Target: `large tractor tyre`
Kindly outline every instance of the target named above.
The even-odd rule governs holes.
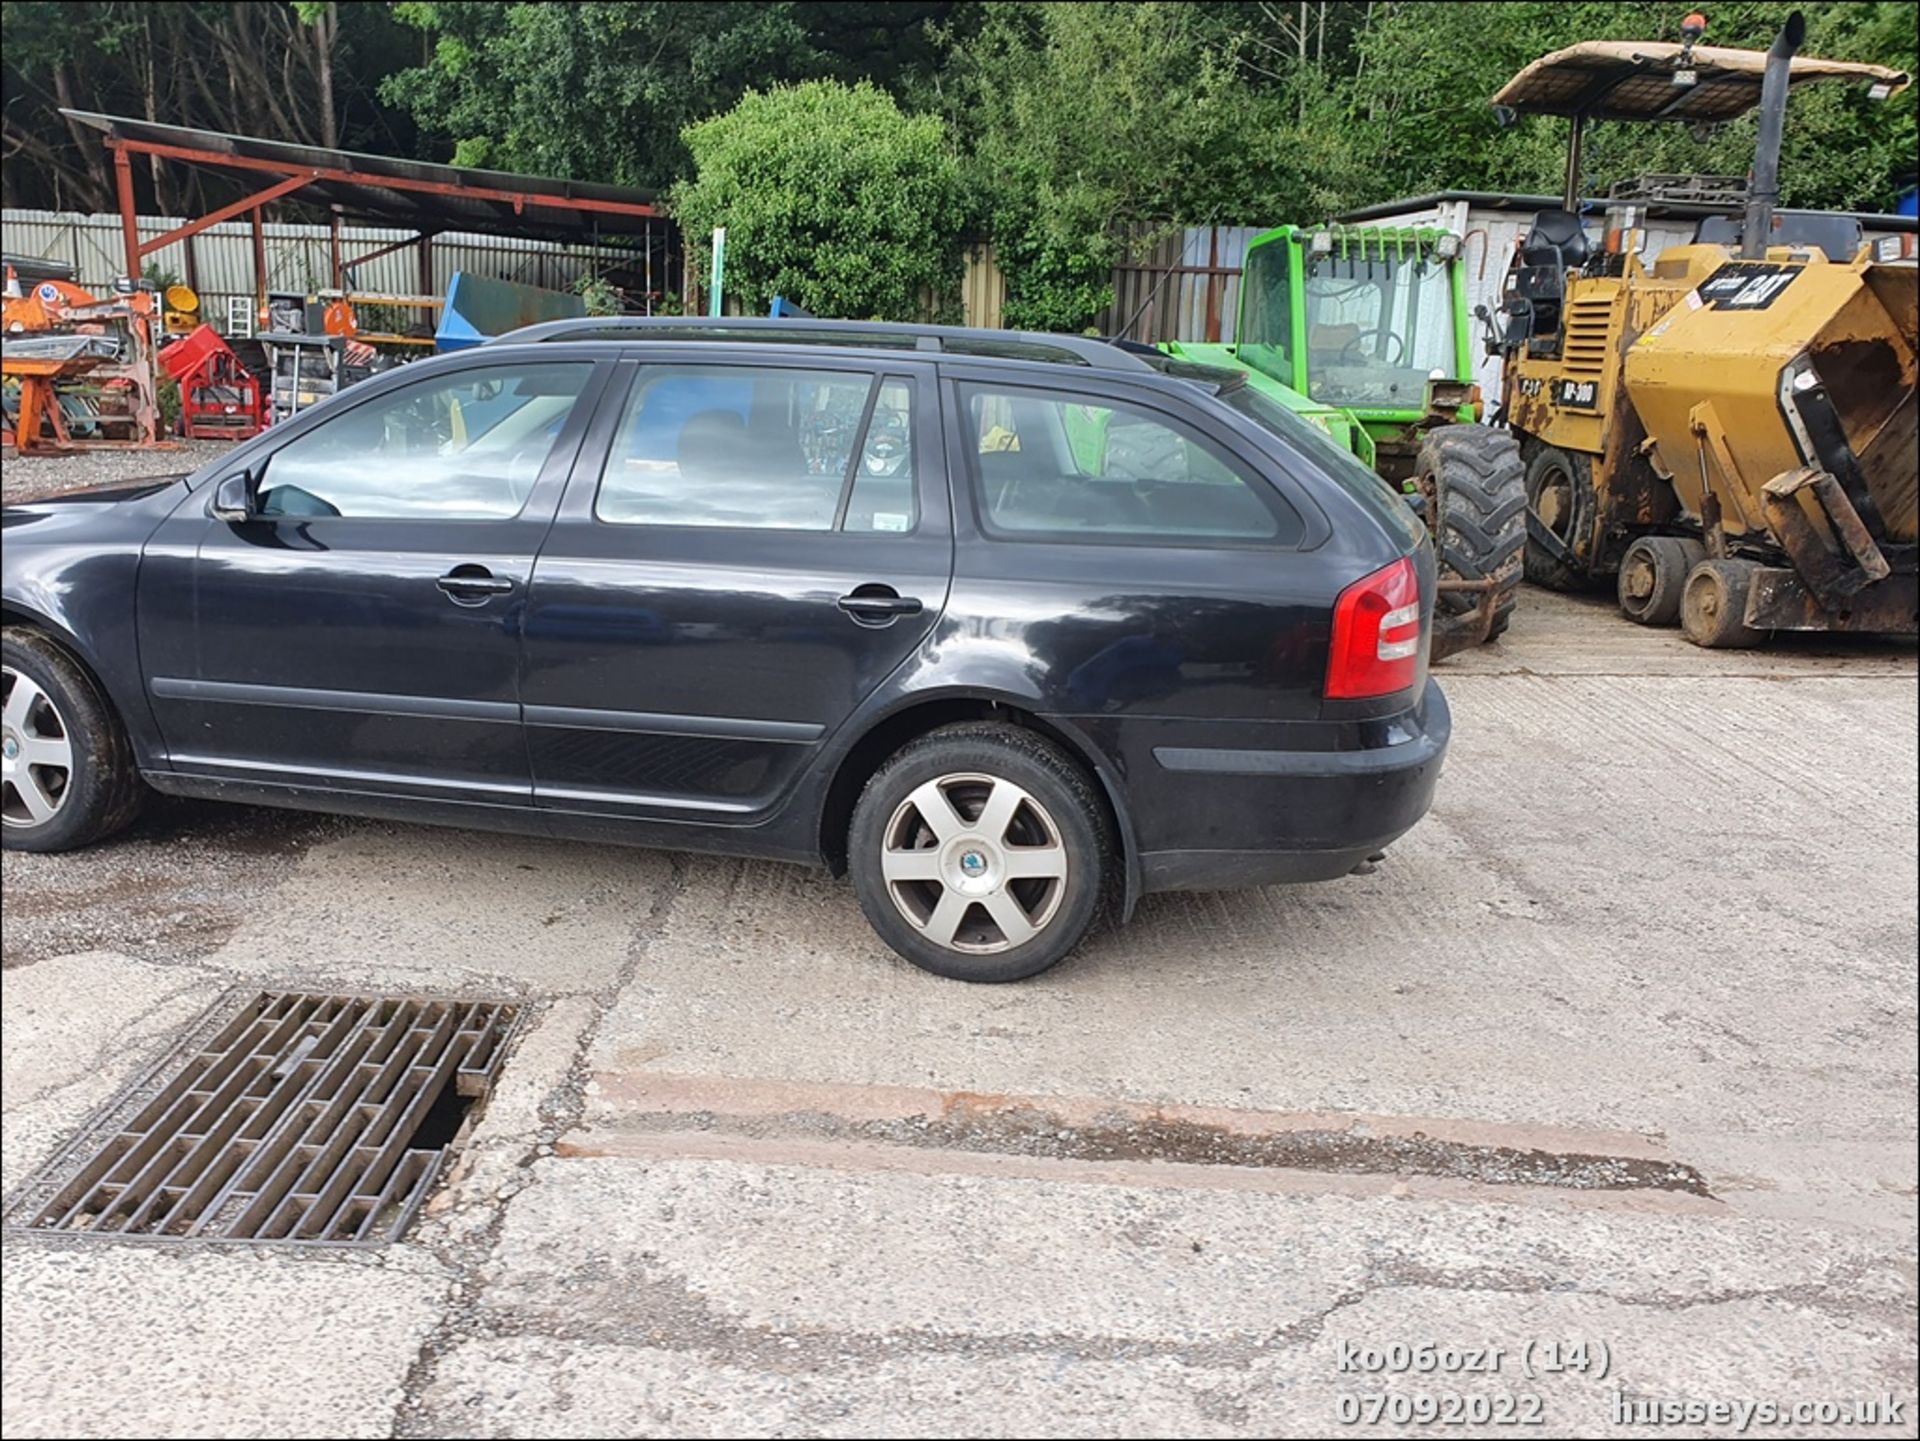
[[[1706,557],[1705,547],[1698,541],[1686,538],[1658,536],[1637,539],[1624,555],[1617,579],[1617,596],[1622,613],[1641,625],[1668,626],[1678,622],[1687,577]]]
[[[1758,568],[1754,562],[1736,559],[1709,559],[1696,564],[1688,575],[1682,597],[1680,620],[1687,639],[1704,648],[1753,648],[1766,640],[1766,632],[1746,626],[1744,616],[1753,574]]]
[[[5,663],[0,666],[0,730],[4,731],[3,827],[0,836],[7,850],[54,852],[80,848],[124,828],[135,817],[145,792],[125,729],[88,676],[58,647],[37,630],[9,625],[0,644]]]
[[[1592,457],[1529,440],[1524,485],[1532,523],[1556,539],[1569,555],[1562,555],[1531,533],[1526,546],[1525,574],[1528,580],[1551,589],[1567,592],[1586,588],[1591,581],[1589,546],[1597,503],[1592,474]]]
[[[1430,659],[1434,661],[1500,636],[1508,627],[1523,574],[1527,503],[1524,469],[1517,444],[1508,432],[1477,425],[1451,425],[1428,431],[1416,459],[1415,477],[1427,502],[1427,520],[1433,535],[1440,578],[1491,583],[1489,608],[1482,609],[1489,592],[1441,589],[1436,598]]]

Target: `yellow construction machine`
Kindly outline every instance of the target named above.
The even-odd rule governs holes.
[[[1537,583],[1569,589],[1615,574],[1621,610],[1644,625],[1680,623],[1697,645],[1756,645],[1775,629],[1916,632],[1916,261],[1911,231],[1868,240],[1855,217],[1777,210],[1780,143],[1790,86],[1830,79],[1864,82],[1877,99],[1906,87],[1908,76],[1884,67],[1797,57],[1805,22],[1794,13],[1768,52],[1699,46],[1704,18],[1688,16],[1681,43],[1586,42],[1538,59],[1513,78],[1493,101],[1503,118],[1533,112],[1572,120],[1564,209],[1538,214],[1509,268],[1493,342],[1504,355],[1502,416],[1521,445],[1529,500],[1527,575]],[[1580,222],[1580,149],[1585,126],[1605,120],[1720,122],[1759,106],[1758,141],[1741,214],[1703,219],[1692,243],[1644,257],[1644,205],[1614,201],[1597,244]]]

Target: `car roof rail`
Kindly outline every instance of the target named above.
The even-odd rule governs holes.
[[[1151,366],[1130,348],[1101,337],[894,322],[753,317],[577,317],[538,323],[492,338],[491,344],[584,340],[740,340],[906,349],[955,355],[1039,361],[1124,371],[1151,370]]]

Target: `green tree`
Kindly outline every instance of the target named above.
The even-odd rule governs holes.
[[[695,177],[675,189],[672,208],[697,250],[716,225],[727,227],[726,288],[751,310],[763,310],[778,293],[822,315],[863,319],[911,320],[923,317],[932,299],[950,306],[957,300],[961,246],[967,222],[958,169],[939,117],[905,115],[886,93],[870,85],[817,81],[762,93],[750,92],[729,112],[689,127],[684,138],[695,164]]]
[[[968,180],[986,215],[1008,285],[1007,320],[1014,325],[1045,329],[1079,328],[1111,301],[1111,266],[1138,227],[1267,219],[1280,211],[1296,173],[1276,165],[1276,129],[1291,129],[1289,118],[1245,82],[1232,35],[1221,24],[1217,7],[1171,3],[1059,5],[987,4],[978,34],[955,42],[935,96],[968,141]]]
[[[7,204],[110,210],[115,204],[112,168],[98,131],[59,116],[59,108],[93,111],[310,144],[412,154],[413,129],[381,107],[372,92],[398,61],[397,30],[390,6],[370,0],[306,0],[235,5],[218,0],[188,0],[171,4],[3,2],[0,11],[5,40],[0,72],[0,99],[6,161],[0,183]],[[157,158],[139,168],[140,205],[171,213],[202,208],[233,196],[233,182]]]
[[[665,187],[690,170],[681,134],[688,123],[728,108],[750,87],[811,74],[821,62],[789,0],[766,3],[490,3],[486,0],[407,0],[394,8],[399,19],[423,32],[432,49],[425,63],[390,76],[381,94],[413,114],[422,129],[454,143],[454,162],[643,187]]]
[[[1563,176],[1566,122],[1538,116],[1501,128],[1488,103],[1504,81],[1533,58],[1585,39],[1675,40],[1683,8],[1656,0],[1598,3],[1594,0],[1528,0],[1494,6],[1405,4],[1381,5],[1356,44],[1356,72],[1345,86],[1349,118],[1341,134],[1353,158],[1341,167],[1355,178],[1349,204],[1444,187],[1559,193]],[[1914,161],[1915,107],[1912,89],[1888,103],[1871,102],[1858,86],[1836,83],[1796,87],[1789,106],[1782,166],[1785,202],[1810,207],[1885,209]],[[1888,64],[1911,72],[1915,62],[1913,7],[1907,3],[1837,4],[1818,8],[1742,0],[1712,8],[1709,43],[1764,50],[1791,10],[1806,7],[1809,25],[1802,54]],[[1602,124],[1593,128],[1583,159],[1584,190],[1602,194],[1616,180],[1646,173],[1744,174],[1751,161],[1756,121],[1750,114],[1701,137],[1682,124]]]

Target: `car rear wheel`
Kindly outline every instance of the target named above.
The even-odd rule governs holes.
[[[0,645],[0,770],[0,837],[7,849],[48,852],[81,847],[123,828],[136,815],[143,790],[124,730],[89,678],[67,655],[38,632],[24,627],[7,627]]]
[[[854,811],[849,837],[849,870],[863,910],[879,936],[906,960],[938,975],[976,982],[1005,982],[1032,976],[1060,961],[1081,940],[1103,909],[1112,872],[1113,845],[1105,812],[1090,778],[1059,748],[1030,732],[1000,724],[970,723],[939,729],[899,750],[869,781]]]

